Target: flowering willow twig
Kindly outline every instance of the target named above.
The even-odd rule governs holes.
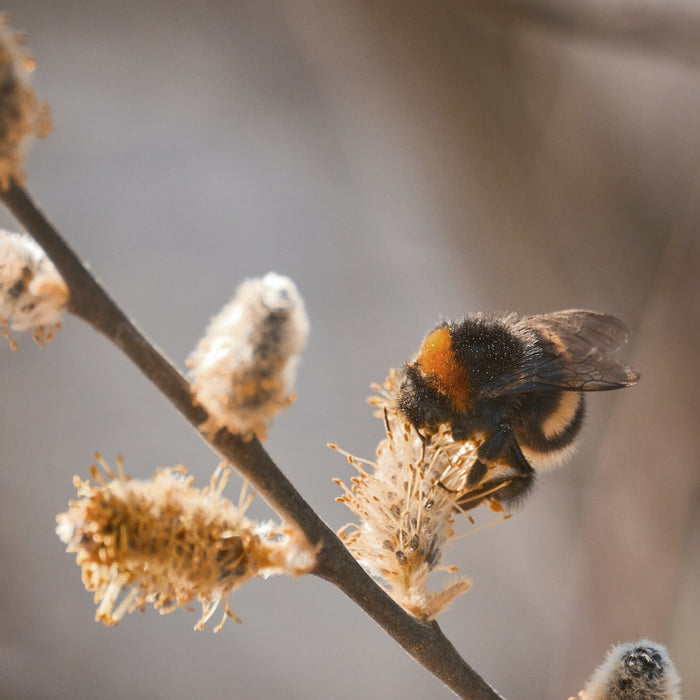
[[[275,464],[256,438],[248,441],[224,429],[208,436],[199,429],[210,417],[201,405],[193,403],[191,386],[178,370],[136,327],[113,301],[16,180],[12,179],[8,187],[0,192],[0,199],[49,256],[68,286],[70,293],[69,310],[115,343],[160,390],[212,448],[244,476],[279,515],[298,526],[310,542],[319,546],[316,566],[312,573],[334,584],[360,606],[416,660],[463,699],[492,700],[500,697],[461,657],[434,621],[421,621],[406,612],[388,596],[358,564],[338,538],[305,501]]]

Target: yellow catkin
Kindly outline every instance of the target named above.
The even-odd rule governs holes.
[[[12,177],[21,183],[24,179],[23,162],[27,145],[33,137],[43,137],[51,131],[51,119],[48,105],[39,101],[30,85],[30,76],[34,69],[34,61],[23,49],[21,45],[23,37],[12,32],[7,25],[4,18],[0,18],[0,188],[7,189]]]
[[[297,575],[310,571],[315,561],[315,550],[308,545],[302,535],[292,528],[258,524],[243,516],[249,500],[243,493],[237,507],[221,495],[231,470],[219,466],[208,487],[197,489],[183,467],[160,469],[149,481],[131,480],[125,475],[119,460],[117,475],[97,456],[107,478],[93,465],[91,470],[94,481],[75,479],[79,499],[71,502],[68,511],[57,516],[59,537],[68,545],[67,551],[76,553],[85,587],[95,593],[96,620],[113,626],[127,613],[151,604],[162,613],[168,613],[197,599],[202,605],[202,615],[194,629],[202,629],[219,605],[223,605],[224,617],[214,631],[220,630],[227,616],[236,619],[229,605],[229,594],[251,578],[281,573]]]
[[[452,579],[436,592],[427,591],[428,575],[435,570],[455,571],[457,567],[441,565],[444,548],[454,536],[454,518],[459,512],[459,500],[469,493],[468,473],[476,457],[477,446],[471,443],[454,441],[446,425],[425,442],[395,409],[398,375],[393,370],[383,385],[373,387],[377,393],[369,401],[379,409],[377,415],[384,420],[386,435],[377,446],[375,459],[371,461],[349,455],[334,445],[329,445],[346,456],[357,472],[349,487],[336,480],[344,492],[337,500],[343,503],[356,515],[360,523],[350,523],[340,530],[339,535],[353,555],[374,577],[384,582],[393,598],[418,618],[431,619],[446,608],[455,598],[469,589],[471,581],[465,578]]]

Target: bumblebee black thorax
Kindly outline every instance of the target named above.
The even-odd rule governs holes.
[[[523,341],[514,333],[506,327],[502,321],[479,317],[474,317],[459,323],[450,324],[449,328],[453,351],[460,365],[465,368],[473,392],[477,393],[503,375],[514,373],[522,361],[525,350]]]
[[[426,336],[415,360],[410,367],[416,368],[426,386],[445,398],[453,411],[465,412],[471,408],[482,389],[504,374],[512,374],[524,355],[524,343],[499,321],[477,317],[457,323],[443,324]]]

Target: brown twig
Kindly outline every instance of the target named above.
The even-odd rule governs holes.
[[[654,4],[630,1],[619,3],[548,3],[529,0],[469,0],[468,5],[473,11],[502,24],[542,30],[565,36],[603,43],[613,47],[628,48],[641,51],[651,51],[692,63],[700,61],[700,15],[693,10],[679,5],[672,7],[668,4]]]
[[[281,517],[296,524],[311,542],[320,545],[317,564],[313,573],[337,586],[367,613],[415,659],[462,698],[492,700],[501,697],[463,660],[435,622],[420,621],[403,610],[362,569],[335,535],[301,496],[272,460],[257,440],[247,442],[225,430],[221,430],[211,440],[200,432],[203,439],[224,459],[234,465]],[[206,410],[193,404],[190,385],[178,370],[137,328],[113,301],[20,185],[13,181],[0,197],[15,217],[42,247],[54,263],[70,290],[70,311],[114,342],[160,390],[196,430],[208,417]]]

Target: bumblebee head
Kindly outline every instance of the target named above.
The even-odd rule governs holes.
[[[397,409],[420,431],[431,430],[442,424],[451,420],[453,413],[448,399],[426,380],[417,363],[405,363],[397,403]]]

